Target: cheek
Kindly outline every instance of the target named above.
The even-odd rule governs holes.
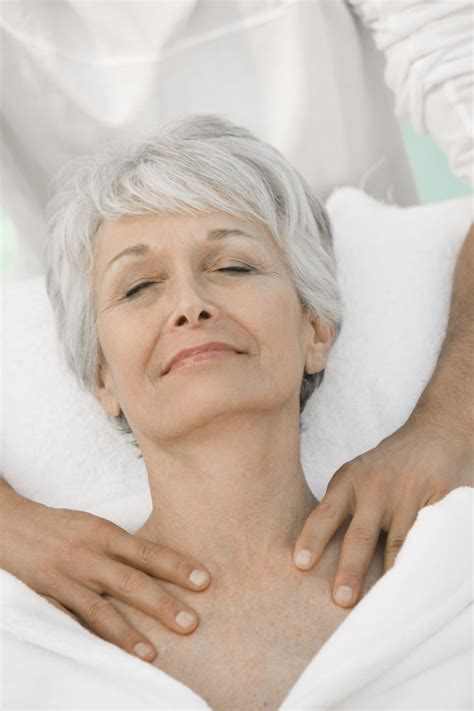
[[[298,373],[301,367],[302,359],[301,328],[301,309],[296,294],[286,288],[275,292],[267,299],[262,299],[258,310],[259,328],[259,337],[261,341],[261,347],[266,351],[278,373],[288,374],[291,378]]]
[[[98,334],[101,347],[108,365],[113,375],[115,382],[125,389],[132,386],[142,371],[152,345],[151,331],[145,327],[144,321],[139,319],[122,319],[115,317],[108,317],[107,322],[98,327]]]

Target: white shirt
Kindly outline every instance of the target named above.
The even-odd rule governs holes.
[[[73,0],[54,3],[37,0],[19,0],[1,5],[2,75],[2,145],[4,209],[14,222],[21,248],[17,270],[30,274],[42,272],[43,214],[50,179],[68,158],[93,151],[109,138],[135,138],[187,113],[217,113],[245,126],[278,148],[324,200],[333,188],[347,184],[363,188],[377,198],[405,206],[419,202],[396,114],[420,131],[429,131],[447,153],[453,172],[472,184],[472,17],[470,0],[437,0],[428,3],[409,0],[234,0],[127,1],[113,3]]]

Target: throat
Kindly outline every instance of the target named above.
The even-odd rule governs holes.
[[[136,533],[139,537],[168,546],[206,566],[212,576],[232,585],[238,582],[252,589],[282,574],[283,569],[288,576],[294,568],[293,555],[296,542],[309,516],[315,509],[318,502],[308,488],[301,491],[301,496],[291,502],[289,496],[281,497],[275,492],[271,506],[253,504],[240,508],[234,499],[230,510],[217,504],[200,509],[199,503],[195,503],[188,515],[185,505],[176,516],[176,509],[166,507],[164,503],[154,509],[148,520]],[[174,509],[175,515],[170,517]]]

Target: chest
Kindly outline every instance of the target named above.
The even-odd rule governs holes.
[[[277,599],[247,602],[243,597],[239,606],[225,613],[223,609],[202,611],[200,626],[192,635],[179,639],[168,631],[158,636],[156,642],[160,651],[154,665],[186,684],[202,697],[215,711],[260,710],[278,709],[286,696],[318,651],[350,612],[339,608],[318,595],[305,601],[296,595],[285,602],[282,594]]]
[[[306,573],[293,569],[280,580],[273,577],[255,587],[244,586],[239,590],[222,590],[217,594],[195,594],[166,581],[159,581],[164,588],[196,610],[200,618],[199,627],[190,635],[180,635],[171,631],[157,620],[113,598],[109,598],[128,621],[153,643],[158,653],[153,665],[188,686],[216,711],[276,711],[313,658],[353,610],[338,607],[332,600],[332,587],[340,552],[334,547],[313,570]],[[364,582],[362,597],[382,575],[383,549],[380,541]]]
[[[175,634],[156,620],[117,600],[113,600],[114,604],[135,628],[144,634],[154,645],[158,653],[153,665],[188,686],[217,711],[251,711],[277,709],[317,652],[350,612],[332,603],[330,582],[322,576],[312,575],[311,579],[302,574],[298,584],[279,586],[269,582],[268,589],[246,590],[216,599],[202,595],[198,596],[166,583],[162,585],[197,611],[200,617],[199,627],[190,635]]]

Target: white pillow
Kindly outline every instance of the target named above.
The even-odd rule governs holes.
[[[406,421],[435,366],[448,321],[453,269],[472,220],[472,201],[470,197],[434,204],[405,208],[383,204],[358,189],[346,187],[335,190],[326,203],[333,224],[339,283],[345,303],[345,323],[330,355],[323,382],[306,405],[301,446],[302,462],[308,482],[318,500],[322,498],[332,474],[346,461],[371,448]],[[52,312],[42,276],[5,284],[3,391],[4,424],[2,473],[19,493],[49,506],[79,509],[109,518],[130,532],[137,531],[152,510],[144,461],[137,458],[138,451],[113,429],[95,398],[80,389],[64,363],[55,335]]]

